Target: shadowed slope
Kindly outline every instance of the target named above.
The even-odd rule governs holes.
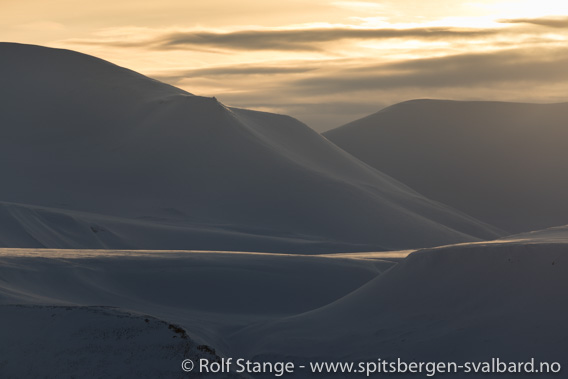
[[[415,100],[388,107],[374,114],[325,133],[325,137],[368,164],[405,183],[428,197],[449,205],[486,222],[511,232],[528,231],[568,223],[568,180],[565,173],[568,169],[568,104],[530,104],[487,102],[466,102],[431,100]]]
[[[306,240],[304,251],[309,252],[314,241],[343,250],[370,250],[431,245],[496,237],[495,231],[488,226],[423,197],[396,181],[350,156],[298,121],[286,116],[228,108],[215,99],[195,96],[98,59],[71,52],[24,45],[2,44],[0,48],[5,58],[0,64],[2,109],[0,113],[0,169],[4,176],[0,196],[1,201],[146,221],[177,227],[222,229],[260,236]],[[259,250],[255,242],[235,242],[231,250]],[[137,237],[131,233],[123,247],[144,247],[136,243]],[[263,250],[284,251],[287,245],[276,243],[272,247],[263,245]],[[185,248],[196,248],[190,236],[181,241]]]
[[[564,300],[568,274],[568,234],[565,228],[550,233],[543,231],[535,239],[528,235],[487,243],[475,243],[420,250],[411,254],[391,269],[349,294],[323,307],[305,313],[253,325],[234,334],[231,342],[246,355],[262,359],[285,356],[314,361],[355,360],[375,360],[379,358],[393,362],[399,357],[408,362],[415,361],[454,362],[489,361],[496,356],[505,361],[527,361],[534,357],[538,361],[567,363],[563,348],[566,342],[568,307]],[[464,373],[450,377],[469,377]]]

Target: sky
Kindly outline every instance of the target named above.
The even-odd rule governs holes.
[[[568,1],[558,0],[428,0],[343,1],[327,0],[288,0],[284,1],[234,0],[99,0],[92,2],[79,2],[71,0],[0,0],[0,40],[70,49],[93,55],[182,88],[196,95],[215,96],[226,105],[286,114],[296,117],[318,131],[324,131],[375,112],[394,103],[419,98],[537,102],[568,102]]]

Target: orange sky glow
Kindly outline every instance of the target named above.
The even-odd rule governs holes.
[[[568,102],[568,2],[553,0],[527,1],[443,0],[336,1],[332,0],[242,1],[216,0],[203,1],[169,0],[158,1],[110,0],[82,3],[69,0],[1,0],[0,31],[2,41],[28,43],[75,50],[102,58],[182,88],[196,95],[215,96],[227,105],[288,114],[298,118],[316,130],[323,131],[374,112],[387,105],[415,98],[433,98],[543,102]]]

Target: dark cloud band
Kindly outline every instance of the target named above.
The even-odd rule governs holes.
[[[76,40],[68,41],[74,44],[95,44],[120,47],[148,47],[161,50],[176,49],[198,49],[245,50],[318,51],[322,49],[322,44],[350,39],[355,40],[406,39],[434,40],[461,39],[476,37],[486,37],[496,34],[498,30],[490,29],[456,28],[449,27],[394,29],[390,28],[374,29],[350,28],[318,28],[275,30],[245,30],[223,33],[204,31],[176,32],[160,35],[138,42],[111,41],[105,40],[98,41],[92,40]]]
[[[568,80],[568,53],[562,49],[538,49],[538,52],[533,49],[516,49],[500,52],[452,55],[443,57],[409,60],[386,64],[369,65],[356,68],[342,69],[332,72],[295,81],[292,85],[308,93],[325,93],[331,91],[343,91],[341,92],[403,88],[456,88],[460,87],[493,85],[507,83],[532,83],[536,82],[547,83],[556,83]]]
[[[548,27],[555,28],[568,28],[568,16],[563,17],[555,17],[533,18],[506,19],[498,20],[502,23],[515,24],[529,24]]]

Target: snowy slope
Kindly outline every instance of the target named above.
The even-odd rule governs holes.
[[[0,202],[0,246],[14,246],[63,248],[134,249],[183,249],[190,245],[195,249],[206,250],[235,250],[245,245],[252,251],[260,251],[308,253],[327,253],[331,251],[370,250],[374,245],[358,244],[307,236],[296,237],[286,233],[275,231],[271,233],[260,234],[255,230],[248,230],[231,225],[217,225],[181,223],[177,214],[173,221],[162,218],[131,218],[111,216],[46,207]]]
[[[0,249],[0,305],[8,320],[33,320],[37,313],[34,307],[51,305],[81,307],[112,306],[122,313],[149,315],[181,327],[196,344],[207,344],[223,357],[245,357],[260,361],[285,359],[300,362],[331,360],[353,361],[401,358],[408,361],[460,362],[489,360],[494,357],[513,361],[538,360],[568,364],[566,356],[568,306],[564,300],[568,281],[568,227],[489,242],[470,243],[408,252],[366,253],[314,256],[231,252]],[[152,351],[162,352],[164,332],[136,329],[135,337]],[[0,350],[9,362],[34,346],[35,338],[22,337],[17,349],[10,353],[8,340],[0,338]],[[104,316],[92,327],[100,331],[128,327]],[[65,337],[57,348],[80,346],[86,342]],[[99,353],[93,359],[109,361],[124,368],[123,360]],[[53,331],[66,336],[70,333],[66,323],[52,323]],[[15,316],[4,307],[8,304],[28,305]],[[10,335],[12,322],[0,324],[0,336]],[[92,346],[105,346],[106,340],[94,339]],[[45,351],[41,359],[50,359],[51,351]],[[68,316],[80,323],[84,316]],[[139,318],[127,323],[135,329]],[[41,326],[46,322],[44,316],[37,316]],[[168,362],[173,356],[168,356],[158,362]],[[74,353],[65,359],[76,360]]]
[[[209,346],[198,344],[191,340],[180,327],[149,316],[133,314],[106,307],[46,306],[34,306],[2,305],[0,309],[3,326],[0,330],[0,374],[4,379],[32,377],[53,378],[121,378],[131,377],[142,378],[187,378],[188,374],[180,369],[182,360],[191,359],[196,362],[200,359],[207,359],[213,361],[220,359]],[[206,375],[213,378],[244,377],[235,373],[222,375]],[[192,377],[202,377],[206,376],[193,373]]]
[[[493,228],[438,203],[428,200],[402,184],[355,159],[298,121],[286,116],[228,108],[215,99],[196,96],[95,58],[69,51],[17,44],[0,44],[0,170],[2,176],[0,216],[4,224],[33,236],[34,241],[3,236],[4,246],[148,248],[218,249],[283,252],[294,246],[302,252],[320,252],[323,245],[329,251],[364,251],[426,246],[494,238],[499,232]],[[107,217],[130,220],[127,235],[113,225],[103,227],[115,236],[104,239],[88,228],[83,216],[68,217],[69,210],[101,219]],[[6,207],[47,207],[51,216],[40,220],[41,230],[35,230],[36,215],[30,222],[28,210],[16,218]],[[173,227],[176,241],[170,244],[168,235]],[[136,229],[139,221],[147,221],[146,227]],[[199,230],[209,230],[213,233],[199,234]],[[67,233],[71,223],[75,234]]]
[[[528,238],[490,243],[466,244],[417,251],[396,266],[358,289],[328,305],[305,313],[257,324],[242,330],[232,336],[234,347],[259,360],[285,356],[307,361],[336,360],[352,361],[401,358],[407,361],[459,362],[484,361],[497,357],[505,361],[527,361],[534,357],[538,361],[559,362],[565,367],[568,363],[565,352],[568,335],[568,305],[565,300],[568,283],[568,235],[565,228],[562,239],[558,230],[552,242],[543,238],[533,240]]]
[[[326,137],[340,147],[374,167],[408,185],[428,197],[449,205],[479,219],[513,233],[539,229],[568,223],[568,180],[565,173],[568,169],[568,104],[531,104],[488,102],[467,102],[432,100],[415,100],[394,105],[374,114],[325,133]]]
[[[318,308],[346,295],[391,267],[398,259],[376,259],[372,260],[277,254],[225,252],[151,251],[16,249],[0,249],[0,305],[12,304],[74,306],[110,306],[153,316],[184,327],[192,339],[216,348],[219,353],[230,354],[236,353],[227,341],[230,334],[255,322],[276,319]],[[0,329],[10,329],[10,324],[0,322]]]

